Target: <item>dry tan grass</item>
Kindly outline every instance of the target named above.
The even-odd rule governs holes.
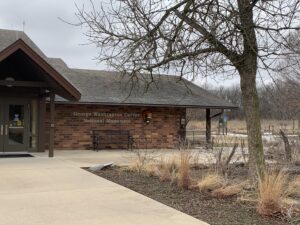
[[[287,195],[291,197],[295,197],[300,198],[300,177],[298,177],[294,179],[289,183],[287,191]]]
[[[225,182],[223,177],[216,173],[207,173],[200,181],[199,180],[197,185],[200,191],[212,191],[223,186]]]
[[[258,200],[257,211],[262,215],[270,216],[276,213],[281,211],[282,203],[282,201],[285,195],[285,187],[287,183],[288,175],[282,171],[268,170],[270,171],[266,171],[264,178],[260,179],[259,178],[258,187]]]
[[[158,171],[158,166],[154,164],[146,164],[143,168],[143,173],[148,176],[152,177],[154,176],[158,176],[159,172]]]
[[[240,194],[243,190],[243,189],[247,183],[248,182],[243,182],[235,184],[234,184],[219,188],[216,189],[212,192],[212,196],[218,198],[225,198],[234,196]]]
[[[178,171],[177,182],[178,186],[184,188],[184,189],[188,189],[191,181],[190,176],[190,152],[186,150],[185,151],[181,151],[180,156],[180,162]]]
[[[240,131],[246,131],[246,122],[242,120],[230,120],[228,123],[228,128],[229,130]],[[190,121],[187,127],[189,129],[201,130],[205,130],[206,125],[206,121],[194,120],[195,121]],[[217,131],[218,129],[218,120],[212,120],[211,126],[213,131],[214,130]]]
[[[137,158],[138,159],[134,159],[130,164],[128,167],[128,171],[136,172],[141,173],[143,171],[144,163]]]
[[[175,155],[173,156],[165,156],[160,159],[158,167],[159,169],[158,175],[161,181],[170,181],[174,182],[175,176],[177,174],[179,167],[179,165],[177,157]]]
[[[280,129],[291,131],[292,131],[294,127],[294,130],[296,134],[299,130],[297,121],[293,122],[292,120],[262,120],[261,123],[262,131],[268,131],[270,130],[275,132],[279,132],[279,128]],[[228,131],[232,132],[245,133],[246,133],[246,122],[243,120],[230,120],[228,123]],[[205,130],[205,121],[199,121],[193,120],[195,121],[190,121],[186,129]],[[218,120],[214,119],[216,120],[212,120],[212,124],[211,124],[213,132],[218,130]]]
[[[145,171],[146,167],[153,161],[151,154],[150,154],[147,152],[143,152],[138,150],[138,151],[133,152],[135,153],[134,157],[126,170],[129,171],[140,173],[146,172]]]

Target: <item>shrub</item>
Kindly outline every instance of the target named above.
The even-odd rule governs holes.
[[[287,194],[288,196],[300,198],[300,177],[298,177],[294,179],[289,183],[288,187],[287,192]]]
[[[157,165],[151,164],[147,164],[143,167],[143,171],[146,175],[151,177],[159,175],[158,174],[158,170]]]
[[[224,178],[218,174],[216,173],[207,173],[200,181],[199,180],[197,185],[200,191],[212,191],[223,186],[224,182]]]
[[[228,154],[224,154],[223,148],[222,148],[217,152],[216,159],[216,170],[220,173],[224,175],[226,178],[230,173],[230,164],[232,161],[238,147],[238,144],[236,143],[235,142],[231,150]]]
[[[190,152],[188,151],[181,151],[180,156],[180,161],[177,179],[178,186],[184,188],[184,189],[188,189],[190,184],[191,179],[190,178]]]
[[[212,196],[218,198],[225,198],[234,196],[239,194],[243,191],[244,185],[245,187],[246,182],[243,182],[241,183],[230,185],[223,187],[215,189],[212,193]]]
[[[174,178],[176,181],[176,175],[178,171],[179,167],[177,159],[175,156],[170,157],[166,156],[164,157],[162,157],[159,163],[159,169],[158,174],[161,181],[170,181],[174,182]]]
[[[148,152],[135,151],[135,156],[133,160],[131,162],[128,168],[129,171],[141,173],[144,171],[146,165],[149,163],[150,159],[148,154],[146,153]]]
[[[130,164],[128,168],[129,171],[141,173],[143,170],[144,165],[140,160],[136,159],[134,160],[130,163]]]
[[[266,171],[264,177],[259,179],[258,186],[258,200],[257,211],[262,215],[270,216],[281,211],[282,204],[282,200],[285,194],[285,186],[287,182],[287,174],[282,171],[268,170],[270,171]]]

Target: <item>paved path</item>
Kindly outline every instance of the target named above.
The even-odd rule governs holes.
[[[54,154],[55,154],[55,158],[65,160],[71,163],[80,167],[87,167],[95,164],[102,163],[114,162],[115,164],[122,165],[129,165],[131,161],[137,157],[136,151],[132,152],[133,151],[119,150],[102,150],[97,152],[88,150],[78,150],[74,151],[64,150],[56,150]],[[139,152],[144,156],[149,157],[153,159],[159,160],[163,157],[169,156],[172,157],[175,155],[179,156],[181,151],[177,150],[163,149],[165,150],[140,150]],[[190,151],[193,157],[192,158],[193,162],[203,163],[207,163],[212,161],[215,154],[207,153],[207,150],[202,149],[195,149]],[[46,152],[42,153],[35,153],[35,155],[39,157],[48,158],[47,153]]]
[[[9,159],[0,159],[0,225],[114,225],[202,225],[207,224],[194,218],[123,187],[94,175],[84,170],[80,169],[80,160],[72,160],[75,156],[70,155],[68,159],[67,154],[63,157],[59,157],[52,159],[44,157]],[[88,163],[85,159],[83,167]]]

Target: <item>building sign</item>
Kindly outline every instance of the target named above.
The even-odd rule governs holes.
[[[111,112],[74,112],[73,111],[72,116],[75,117],[83,118],[83,122],[86,123],[91,123],[110,124],[126,124],[131,123],[131,119],[141,118],[142,117],[140,113],[131,113],[123,112],[125,113]]]

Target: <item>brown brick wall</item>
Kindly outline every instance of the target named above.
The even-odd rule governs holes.
[[[150,149],[159,148],[176,148],[179,146],[180,134],[180,117],[185,114],[186,109],[180,108],[169,108],[157,107],[153,108],[125,106],[124,107],[118,106],[82,105],[69,105],[57,104],[55,108],[55,149],[92,149],[92,130],[128,130],[135,141],[134,148],[146,148]],[[144,111],[148,111],[152,113],[152,120],[150,124],[146,124],[144,121],[143,114]],[[46,124],[46,137],[48,137],[49,125],[49,109],[47,109]],[[110,145],[105,148],[121,148],[117,145]]]

